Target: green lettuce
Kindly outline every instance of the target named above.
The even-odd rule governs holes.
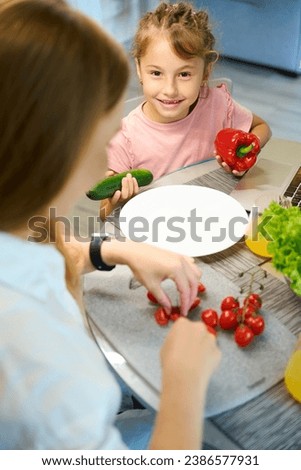
[[[262,220],[266,222],[259,225],[258,230],[262,235],[270,241],[267,248],[268,252],[272,255],[272,263],[276,269],[290,279],[291,283],[291,288],[297,295],[301,296],[301,212],[299,208],[295,207],[291,207],[285,208],[273,201],[264,211],[262,215]]]

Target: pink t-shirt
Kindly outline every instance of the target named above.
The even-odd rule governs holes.
[[[191,113],[183,119],[172,123],[157,123],[146,117],[140,105],[123,118],[121,130],[113,138],[108,147],[108,168],[118,173],[131,169],[144,168],[149,169],[153,174],[155,179],[182,167],[214,157],[214,141],[219,129],[230,127],[249,132],[252,121],[252,112],[233,100],[225,85],[214,88],[210,89],[207,98],[199,98],[197,104]]]

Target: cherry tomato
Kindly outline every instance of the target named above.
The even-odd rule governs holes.
[[[171,310],[170,317],[169,315],[170,319],[170,320],[175,321],[179,318],[181,317],[180,308],[177,306],[173,306]]]
[[[169,321],[169,316],[163,308],[164,307],[159,307],[155,312],[154,316],[157,323],[162,326],[165,325],[167,325]]]
[[[196,297],[189,309],[189,311],[193,310],[194,309],[201,303],[201,299],[197,298]]]
[[[222,329],[227,330],[233,329],[237,327],[238,323],[237,314],[234,310],[223,310],[221,314],[219,320],[219,324]]]
[[[212,335],[217,336],[217,334],[216,330],[212,327],[208,325],[206,325],[206,327],[209,333],[214,334]]]
[[[261,308],[262,304],[262,300],[258,293],[252,293],[251,294],[247,296],[244,300],[244,305],[253,305],[257,310]]]
[[[171,313],[170,316],[170,320],[175,321],[181,317],[182,315],[179,313]]]
[[[151,302],[155,304],[158,304],[158,302],[156,298],[154,296],[149,290],[147,293],[147,296],[150,301]]]
[[[242,309],[241,309],[244,313],[244,319],[246,319],[252,316],[256,313],[257,309],[254,304],[249,304]]]
[[[206,291],[206,286],[205,288],[204,284],[200,283],[198,285],[198,293],[202,293]]]
[[[228,296],[223,299],[221,303],[221,310],[228,310],[232,309],[237,308],[239,307],[239,303],[237,299],[236,299],[232,296]]]
[[[252,316],[248,317],[245,321],[245,324],[252,330],[255,335],[259,335],[263,332],[265,328],[265,324],[264,319],[263,317],[259,315],[254,315],[256,316]]]
[[[239,347],[245,347],[247,346],[251,343],[254,338],[254,334],[253,332],[247,325],[241,324],[236,328],[234,336],[235,341]]]
[[[217,312],[213,309],[209,309],[211,308],[204,310],[201,314],[201,318],[205,324],[211,327],[216,327],[218,324],[218,316]]]
[[[241,307],[237,307],[239,308],[232,309],[235,313],[237,318],[237,322],[239,323],[243,322],[243,308]]]

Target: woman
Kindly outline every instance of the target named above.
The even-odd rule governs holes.
[[[120,125],[124,93],[128,77],[127,59],[120,47],[91,21],[59,0],[13,0],[0,3],[0,49],[1,97],[0,122],[1,134],[0,157],[1,170],[0,185],[0,238],[1,248],[0,271],[0,355],[0,440],[2,449],[123,449],[125,445],[114,423],[120,400],[120,391],[104,360],[85,328],[82,315],[83,309],[80,287],[80,275],[93,270],[98,261],[105,269],[117,263],[128,264],[137,278],[151,291],[166,309],[170,310],[170,301],[159,285],[167,277],[174,279],[181,296],[181,308],[184,315],[195,296],[200,273],[191,259],[129,241],[125,242],[98,240],[98,252],[87,243],[65,241],[59,226],[51,216],[53,207],[57,216],[66,218],[74,201],[104,173],[106,166],[106,146]],[[193,323],[184,318],[173,326],[162,349],[162,399],[149,448],[198,448],[201,441],[201,423],[207,386],[211,374],[218,362],[219,354],[214,337],[199,323]],[[41,220],[44,236],[42,240],[31,233],[32,220]]]

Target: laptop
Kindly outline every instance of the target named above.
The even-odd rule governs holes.
[[[271,158],[260,157],[257,163],[241,178],[235,188],[230,194],[234,198],[250,213],[252,206],[257,205],[256,200],[260,198],[265,193],[272,200],[277,200],[281,197],[289,198],[293,206],[297,206],[301,208],[301,155],[296,155],[296,158],[290,158],[290,162],[282,162],[276,161]]]

